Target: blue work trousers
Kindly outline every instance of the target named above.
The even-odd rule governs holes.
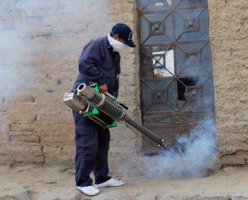
[[[83,116],[77,112],[73,111],[73,114],[75,122],[75,134],[76,132],[75,141],[76,147],[75,164],[76,172],[75,176],[76,186],[89,186],[93,185],[93,181],[90,177],[91,172],[94,171],[95,181],[95,185],[106,181],[112,178],[108,176],[109,171],[108,164],[108,155],[110,138],[110,134],[109,129],[104,129],[100,126],[91,120]]]

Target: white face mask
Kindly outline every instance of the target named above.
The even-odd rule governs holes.
[[[111,46],[113,47],[114,51],[118,52],[122,51],[127,48],[127,45],[119,41],[114,39],[114,38],[109,35],[111,34],[108,34],[108,39]]]

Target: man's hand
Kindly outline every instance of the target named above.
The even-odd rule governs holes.
[[[102,93],[106,94],[108,90],[107,85],[108,84],[104,84],[104,85],[99,86],[99,91]]]

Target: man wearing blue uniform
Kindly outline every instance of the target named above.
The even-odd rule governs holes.
[[[75,135],[76,151],[75,161],[76,175],[75,173],[76,188],[85,194],[91,196],[98,194],[100,192],[98,188],[103,187],[119,186],[124,184],[123,181],[112,178],[108,175],[109,171],[108,164],[108,154],[110,138],[110,134],[109,129],[104,129],[94,122],[73,110],[73,114],[75,122],[75,129],[76,137]],[[111,33],[104,37],[98,38],[90,41],[84,48],[79,59],[79,73],[77,79],[74,84],[73,89],[76,89],[80,83],[84,83],[88,84],[91,82],[98,82],[100,93],[105,93],[107,92],[117,97],[119,88],[120,60],[120,56],[119,52],[123,50],[127,47],[136,47],[132,40],[132,31],[127,25],[119,23],[112,27]],[[93,181],[90,177],[91,171],[94,171],[95,181],[95,185],[93,185]]]

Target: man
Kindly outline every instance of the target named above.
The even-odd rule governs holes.
[[[91,196],[98,194],[100,192],[98,188],[103,187],[120,186],[124,184],[123,181],[112,178],[108,176],[109,171],[108,166],[108,154],[110,138],[110,133],[108,129],[104,129],[96,123],[74,111],[73,112],[75,123],[75,131],[76,135],[75,139],[76,147],[75,165],[76,171],[75,178],[76,184],[76,188],[85,194]],[[120,60],[120,56],[119,52],[123,50],[127,47],[136,47],[132,40],[132,31],[127,25],[119,23],[112,27],[111,33],[107,36],[91,40],[84,48],[79,59],[79,74],[73,88],[75,90],[80,83],[88,84],[91,82],[98,82],[100,93],[105,93],[107,92],[117,97],[119,88]],[[90,176],[91,171],[94,171],[95,181],[95,186]]]

